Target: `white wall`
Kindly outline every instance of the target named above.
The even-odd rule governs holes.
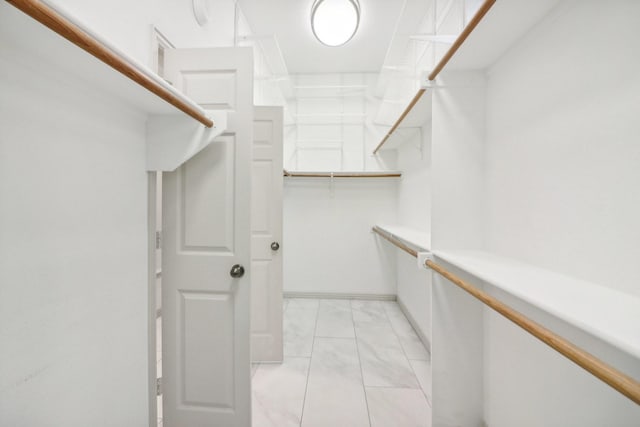
[[[284,266],[284,292],[380,295],[395,295],[395,248],[378,238],[371,231],[371,227],[378,222],[394,223],[396,219],[396,181],[392,179],[335,179],[332,190],[329,179],[286,178],[284,192],[284,236],[283,240]]]
[[[372,234],[371,227],[379,222],[396,223],[396,200],[397,180],[384,178],[334,179],[333,186],[328,178],[285,178],[284,205],[284,292],[356,294],[369,295],[396,295],[395,250]],[[289,170],[325,171],[353,171],[390,169],[372,151],[381,138],[381,131],[372,122],[379,103],[372,96],[375,75],[354,72],[353,74],[314,74],[292,76],[296,96],[289,101],[293,115],[297,115],[298,124],[285,127],[285,167]]]
[[[556,20],[538,29],[489,71],[487,110],[488,114],[487,177],[488,247],[493,251],[563,273],[640,296],[640,264],[637,259],[640,236],[640,192],[634,189],[640,181],[640,148],[637,123],[640,94],[640,33],[635,24],[640,13],[640,3],[617,1],[611,4],[570,2],[556,13]]]
[[[637,26],[640,4],[632,1],[598,2],[567,1],[543,25],[537,28],[489,70],[487,95],[486,208],[486,249],[496,253],[636,295],[640,295],[640,265],[637,260],[640,237],[640,193],[636,187],[640,180],[640,145],[637,140],[638,101],[640,97],[640,33]],[[489,426],[629,426],[640,424],[640,407],[493,313],[485,314],[485,416]],[[523,309],[628,374],[640,378],[640,362],[525,305]]]
[[[640,14],[638,2],[564,1],[538,28],[519,41],[485,75],[446,71],[440,76],[447,87],[434,93],[432,245],[435,249],[482,250],[594,282],[637,296],[640,276],[635,258],[640,229],[635,218],[640,217],[640,199],[634,185],[640,181],[640,160],[635,122],[640,89],[639,33],[633,22]],[[436,277],[434,283],[433,352],[434,424],[486,425],[491,427],[522,426],[632,426],[640,423],[640,407],[478,302]],[[639,360],[485,283],[484,288],[526,315],[635,378],[640,378]],[[481,286],[483,282],[450,266],[451,270]]]
[[[397,156],[398,168],[402,171],[403,175],[398,185],[397,207],[398,211],[398,224],[426,232],[431,230],[431,122],[427,122],[415,138],[399,146]],[[397,295],[398,299],[408,312],[415,322],[419,333],[427,341],[431,342],[431,273],[424,269],[418,269],[415,259],[404,252],[397,250]]]
[[[439,83],[445,87],[434,91],[433,102],[431,166],[432,188],[431,242],[433,250],[450,249],[481,249],[483,244],[485,97],[486,91],[484,74],[479,71],[446,71],[438,76]],[[483,308],[481,304],[437,274],[432,272],[432,329],[433,425],[448,425],[479,426],[483,415]],[[479,282],[460,270],[449,269],[474,284]]]
[[[16,51],[13,42],[0,43],[0,233],[0,426],[145,426],[149,425],[148,397],[147,294],[147,175],[145,171],[145,117],[108,93],[85,85],[82,79],[45,62],[33,52]],[[234,1],[217,0],[212,22],[203,29],[196,24],[189,1],[61,1],[56,1],[117,46],[148,65],[151,46],[151,24],[155,24],[178,48],[233,44]],[[0,16],[7,18],[12,7],[2,2]]]
[[[395,156],[387,157],[373,156],[372,152],[382,138],[388,127],[378,126],[374,121],[380,103],[373,95],[376,78],[376,74],[366,73],[334,73],[332,74],[299,74],[291,76],[294,89],[293,97],[288,102],[292,114],[297,121],[295,125],[286,127],[285,132],[284,160],[286,169],[291,170],[340,171],[371,171],[395,169]]]
[[[31,55],[14,51],[3,42],[0,52],[0,208],[0,359],[0,426],[81,426],[147,426],[147,177],[145,172],[144,117],[121,103]]]
[[[432,194],[431,237],[433,249],[482,249],[484,245],[484,224],[483,220],[485,167],[484,163],[485,115],[485,78],[481,71],[462,72],[450,71],[442,73],[439,77],[440,84],[448,86],[446,90],[436,90],[433,95],[432,148]]]

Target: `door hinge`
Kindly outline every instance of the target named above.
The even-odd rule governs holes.
[[[161,233],[160,231],[156,231],[155,238],[155,247],[156,249],[160,249],[161,248],[162,238]]]
[[[156,395],[158,396],[162,395],[162,379],[161,377],[156,379]]]

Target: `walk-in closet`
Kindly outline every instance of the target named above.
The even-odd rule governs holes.
[[[0,427],[636,427],[640,425],[640,104],[640,0],[6,0],[0,3]]]

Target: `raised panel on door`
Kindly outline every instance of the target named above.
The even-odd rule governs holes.
[[[201,154],[194,157],[181,168],[181,186],[180,190],[182,207],[181,214],[181,245],[183,250],[195,251],[233,253],[234,219],[234,157],[233,153],[235,142],[233,135],[225,135],[218,138],[215,143],[207,147]]]
[[[252,57],[249,49],[192,49],[167,51],[165,68],[168,79],[207,108],[215,106],[229,109],[226,131],[205,148],[174,171],[164,174],[163,200],[163,426],[170,427],[221,426],[228,427],[246,427],[250,426],[250,243],[250,191],[251,151],[253,112],[252,101]],[[243,265],[247,272],[242,277],[232,278],[229,272],[235,263]]]
[[[283,113],[281,107],[256,107],[254,111],[253,139],[251,225],[252,255],[251,325],[252,362],[273,362],[282,361],[283,356],[282,327],[282,248],[272,249],[272,244],[282,245],[282,187],[283,183],[282,164]]]
[[[180,291],[177,312],[178,331],[177,338],[179,344],[177,384],[179,392],[178,406],[205,409],[233,410],[235,406],[233,392],[233,370],[222,369],[227,366],[233,366],[233,330],[234,296],[229,292],[204,292]],[[201,327],[202,322],[206,324],[225,325],[213,332]],[[211,387],[211,383],[220,383],[224,387]],[[209,363],[215,359],[222,363]]]

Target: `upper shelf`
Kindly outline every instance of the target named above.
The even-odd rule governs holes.
[[[42,60],[44,69],[48,68],[45,64],[53,64],[70,75],[118,97],[136,108],[150,114],[174,114],[180,110],[208,127],[213,127],[213,122],[199,105],[178,91],[145,66],[122,52],[78,21],[57,7],[53,8],[41,1],[14,0],[10,3],[2,1],[0,5],[0,38],[18,52],[29,52]]]
[[[424,82],[398,119],[372,153],[375,154],[391,139],[395,131],[402,127],[410,127],[410,118],[417,119],[418,125],[428,122],[431,118],[431,97],[425,98],[426,88],[427,82]],[[435,80],[438,75],[451,60],[484,18],[490,11],[496,2],[496,0],[484,0],[472,18],[457,37],[450,47],[444,54],[427,77],[428,82]]]
[[[378,145],[373,152],[375,154],[380,150],[384,148],[389,149],[396,148],[408,139],[409,134],[402,132],[402,130],[420,127],[431,120],[432,92],[425,89],[419,89],[408,105],[389,131]]]
[[[559,0],[510,0],[506,1],[498,1],[487,13],[472,33],[447,64],[447,70],[457,70],[484,69],[491,65],[528,32],[559,3]]]
[[[368,86],[363,84],[347,84],[343,85],[304,85],[294,86],[294,97],[298,99],[313,99],[336,98],[342,98],[355,97],[362,98],[366,96],[368,88]]]
[[[485,252],[467,251],[432,251],[437,257],[506,292],[571,324],[640,359],[640,298],[609,288]]]
[[[366,113],[311,113],[309,114],[301,113],[293,115],[296,124],[301,125],[318,125],[341,124],[361,124],[365,122],[366,118]]]

